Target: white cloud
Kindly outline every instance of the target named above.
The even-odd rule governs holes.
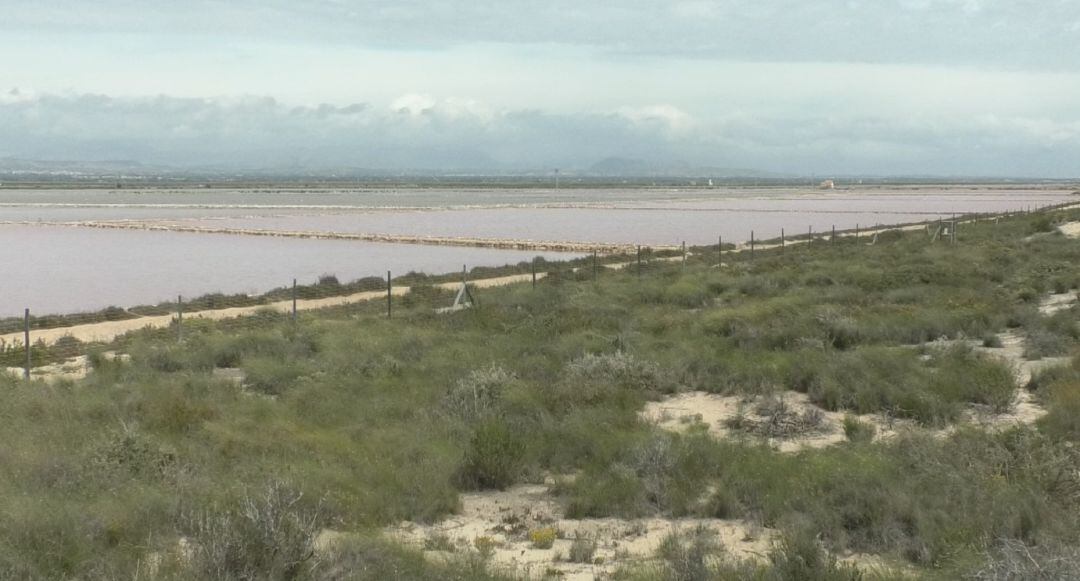
[[[415,94],[406,94],[396,99],[391,103],[390,108],[394,112],[414,117],[419,117],[428,113],[435,107],[436,101],[431,97],[427,95]]]
[[[625,106],[593,113],[551,113],[533,109],[500,109],[472,100],[408,94],[379,107],[364,103],[294,106],[271,98],[181,99],[168,97],[124,98],[83,94],[47,94],[0,102],[0,157],[83,160],[122,159],[184,167],[205,166],[319,168],[528,170],[547,167],[584,168],[603,158],[615,156],[695,166],[746,167],[795,173],[930,173],[980,175],[1080,176],[1080,116],[1058,119],[1034,113],[876,115],[858,108],[839,109],[826,115],[739,110],[712,115],[692,115],[673,105]]]
[[[638,126],[651,129],[659,127],[671,132],[686,132],[693,128],[694,123],[691,116],[677,107],[665,104],[640,107],[623,107],[618,109],[619,114]]]

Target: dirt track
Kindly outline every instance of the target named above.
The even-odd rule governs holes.
[[[145,328],[168,328],[175,318],[174,314],[155,316],[148,316],[122,321],[110,321],[50,329],[31,331],[31,342],[41,341],[51,344],[64,337],[72,337],[84,342],[108,342],[126,333]],[[287,313],[292,310],[292,300],[287,300],[261,305],[188,312],[183,315],[186,319],[204,319],[219,320],[253,315],[260,310],[270,310]],[[305,311],[382,299],[386,296],[386,291],[367,291],[354,294],[316,299],[297,300],[297,311]],[[531,281],[531,273],[470,281],[470,285],[480,289]],[[0,341],[9,344],[22,344],[23,332],[0,335]],[[455,290],[460,287],[460,282],[434,284],[436,288]],[[396,296],[405,295],[410,287],[400,286],[392,288],[392,294]],[[546,273],[537,273],[537,279],[543,278]]]

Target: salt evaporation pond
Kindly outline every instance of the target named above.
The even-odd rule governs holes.
[[[367,243],[363,242],[160,232],[108,230],[53,226],[0,226],[0,263],[4,264],[7,281],[0,296],[0,317],[19,316],[27,306],[35,315],[94,311],[112,305],[125,307],[173,300],[179,293],[188,298],[215,292],[260,294],[275,287],[288,286],[295,277],[302,283],[314,283],[321,274],[333,273],[343,282],[369,276],[385,276],[388,269],[398,276],[410,271],[440,274],[467,266],[498,266],[530,260],[537,255],[553,260],[578,256],[564,253],[498,250],[483,248]]]
[[[171,224],[208,229],[244,229],[425,236],[654,245],[714,244],[719,235],[729,242],[747,241],[752,230],[759,239],[807,232],[923,221],[970,212],[1005,212],[1080,200],[1070,189],[1045,187],[922,186],[918,187],[872,187],[824,192],[812,189],[768,188],[486,189],[393,188],[358,190],[215,190],[193,189],[95,190],[0,190],[0,257],[11,279],[0,299],[0,316],[18,315],[27,305],[39,313],[68,312],[160,302],[180,294],[194,296],[212,292],[260,293],[289,283],[294,277],[308,283],[323,273],[333,273],[343,280],[411,271],[442,273],[458,270],[461,265],[496,266],[542,256],[551,259],[574,255],[476,248],[196,233],[98,229],[47,224],[120,220],[158,226]]]

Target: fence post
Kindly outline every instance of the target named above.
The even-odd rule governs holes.
[[[297,279],[294,278],[292,288],[292,320],[295,324],[297,320]]]
[[[531,276],[532,288],[535,289],[537,277],[536,276],[536,264],[535,257],[531,263]]]
[[[718,238],[718,268],[722,268],[722,234]]]
[[[681,248],[682,256],[682,265],[685,266],[686,262],[687,255],[686,250],[686,242],[684,241],[683,240]]]
[[[30,309],[26,308],[24,312],[24,341],[25,359],[24,378],[29,380],[31,375],[32,361],[30,337]]]
[[[808,250],[811,247],[813,238],[812,231],[812,225],[808,227],[808,235],[807,246]]]
[[[637,273],[639,280],[642,275],[642,257],[641,246],[637,244]]]
[[[389,269],[387,272],[387,317],[388,319],[392,318],[392,281],[391,272]]]
[[[464,296],[467,296],[471,303],[473,307],[479,307],[478,302],[474,296],[468,291],[467,284],[467,265],[463,265],[462,278]]]
[[[752,261],[754,257],[755,241],[754,232],[752,229],[750,239],[750,258]]]
[[[857,243],[859,239],[860,232],[860,228],[859,224],[856,224],[855,231],[855,242]]]
[[[834,245],[836,240],[836,234],[835,225],[833,225],[831,230],[830,243]]]
[[[786,245],[785,238],[785,232],[783,227],[781,230],[781,253],[783,254],[785,250]]]
[[[182,295],[178,295],[177,306],[177,338],[178,342],[182,342],[183,338],[183,316],[182,299]]]

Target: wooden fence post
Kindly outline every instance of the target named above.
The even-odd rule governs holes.
[[[24,378],[29,380],[31,375],[32,361],[30,337],[30,309],[26,308],[24,312],[24,341],[25,359]]]
[[[178,342],[182,342],[183,338],[183,314],[182,295],[178,295],[177,306],[177,338]]]

